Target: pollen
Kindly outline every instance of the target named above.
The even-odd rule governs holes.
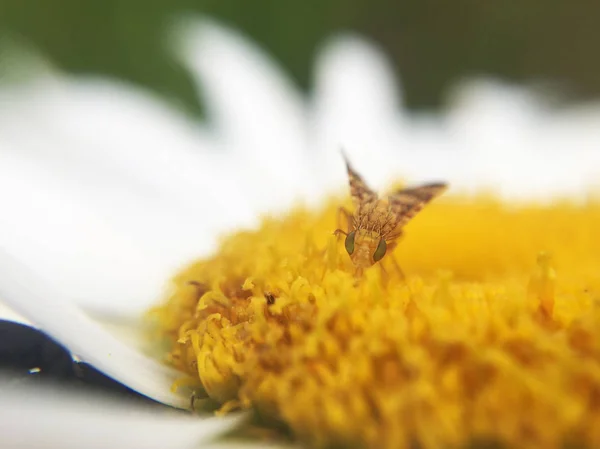
[[[239,408],[251,409],[290,430],[297,440],[311,447],[407,448],[499,447],[523,448],[600,447],[600,201],[590,200],[581,205],[559,200],[549,205],[504,203],[489,197],[460,198],[448,196],[431,205],[409,224],[396,249],[356,278],[341,236],[334,236],[340,200],[331,201],[318,210],[296,209],[287,214],[263,220],[259,228],[226,236],[213,255],[190,265],[175,277],[169,296],[151,312],[158,320],[161,335],[170,342],[167,361],[182,372],[182,385],[196,384],[226,411]],[[403,277],[394,268],[394,262],[402,267]]]

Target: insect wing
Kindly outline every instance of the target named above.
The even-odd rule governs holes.
[[[432,183],[413,188],[409,188],[397,191],[389,196],[388,200],[392,211],[396,220],[396,227],[405,225],[409,221],[427,204],[432,200],[442,194],[448,188],[447,184],[441,183]]]
[[[361,206],[376,201],[378,197],[376,193],[370,189],[358,173],[354,171],[345,155],[344,156],[348,175],[351,194],[355,207],[359,208]]]

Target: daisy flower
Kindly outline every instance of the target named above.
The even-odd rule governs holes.
[[[598,331],[598,239],[600,205],[591,195],[599,170],[597,109],[554,111],[525,91],[489,82],[462,86],[443,115],[415,117],[402,110],[400,92],[383,54],[353,35],[335,38],[322,48],[316,63],[313,96],[307,101],[262,51],[234,32],[210,21],[186,23],[178,54],[199,81],[209,116],[204,124],[192,121],[147,93],[108,81],[75,79],[49,73],[33,82],[0,91],[0,196],[4,211],[0,226],[0,296],[7,305],[67,346],[74,354],[142,394],[178,408],[188,408],[192,388],[197,405],[216,405],[219,416],[235,410],[253,411],[274,428],[284,427],[295,440],[315,446],[404,447],[455,447],[493,442],[516,447],[561,447],[566,444],[599,445],[597,397],[600,390]],[[334,236],[340,206],[351,207],[341,146],[371,189],[380,192],[406,182],[446,181],[452,188],[411,221],[400,244],[357,279],[346,246]],[[212,419],[205,428],[220,432],[223,421]],[[387,266],[395,259],[404,274]]]

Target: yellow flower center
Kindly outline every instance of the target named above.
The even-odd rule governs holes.
[[[311,444],[394,449],[409,447],[460,447],[477,442],[500,442],[510,447],[555,448],[571,443],[600,448],[600,204],[508,205],[489,198],[453,198],[449,196],[429,206],[406,227],[406,235],[395,250],[356,279],[342,236],[334,237],[339,201],[333,201],[320,211],[296,210],[284,217],[266,219],[257,231],[240,232],[224,239],[217,253],[188,267],[174,279],[174,290],[165,303],[154,310],[164,335],[170,338],[169,362],[199,382],[210,397],[229,408],[235,405],[254,408],[263,415],[285,423],[296,437]],[[393,256],[407,276],[404,280],[394,268]]]

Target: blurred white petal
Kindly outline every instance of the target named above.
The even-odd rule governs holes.
[[[133,346],[131,341],[124,341],[104,329],[97,323],[91,320],[66,297],[55,291],[53,283],[45,282],[43,278],[6,252],[0,250],[0,271],[2,278],[0,285],[0,295],[8,306],[29,319],[80,358],[111,377],[138,392],[163,403],[182,408],[189,408],[189,395],[182,391],[174,393],[169,389],[173,383],[182,374],[161,364],[155,359],[144,354],[141,348]],[[136,329],[141,334],[142,328]]]
[[[62,164],[71,163],[85,174],[92,170],[107,179],[124,181],[153,198],[164,199],[187,207],[197,201],[198,193],[211,189],[218,192],[226,201],[239,197],[240,190],[219,164],[223,163],[216,144],[207,131],[182,113],[169,108],[150,93],[120,83],[103,80],[47,77],[18,88],[14,87],[0,91],[0,103],[4,106],[0,112],[1,137],[4,145],[17,144],[32,156]],[[234,212],[220,206],[220,214],[214,216],[218,224]],[[212,207],[219,207],[219,202],[212,198]],[[211,168],[199,173],[199,167]]]
[[[0,382],[0,431],[3,449],[66,449],[73,448],[108,449],[195,448],[202,447],[240,422],[241,415],[225,418],[211,418],[201,419],[173,411],[163,410],[107,399],[95,394],[77,394],[57,386],[50,389],[16,386],[5,379]]]
[[[5,249],[17,251],[24,262],[55,280],[71,295],[89,306],[132,314],[148,307],[174,271],[192,258],[211,250],[217,235],[234,227],[255,224],[257,211],[249,201],[242,201],[244,187],[232,178],[202,131],[155,101],[120,86],[106,83],[45,79],[38,83],[0,91],[0,178],[0,200],[5,212],[0,219],[1,244]]]
[[[238,440],[234,439],[226,440],[228,439],[216,439],[216,440],[203,444],[201,449],[306,449],[306,445],[294,444],[290,442],[280,442],[268,440],[264,441],[260,440],[256,441],[246,441],[239,439]]]
[[[0,320],[5,320],[19,323],[27,325],[32,326],[31,322],[23,316],[15,311],[7,305],[0,302]]]
[[[345,170],[340,161],[340,147],[348,154],[356,167],[360,167],[374,188],[380,188],[394,176],[390,170],[403,152],[408,153],[412,150],[405,145],[400,104],[400,93],[396,86],[396,80],[388,60],[380,51],[363,40],[352,36],[337,36],[321,48],[315,67],[315,95],[313,100],[315,133],[322,153],[319,160],[321,169],[335,172],[340,181],[345,180]]]
[[[53,170],[52,163],[34,158],[27,158],[22,152],[0,152],[0,200],[5,212],[0,219],[0,245],[4,250],[18,255],[23,262],[58,285],[62,294],[75,298],[88,306],[137,315],[157,297],[174,270],[193,256],[210,250],[218,231],[167,201],[154,200],[135,193],[122,183],[107,180],[88,172],[86,179],[70,178],[71,174],[86,175],[65,165],[61,175],[58,169]]]
[[[305,102],[300,93],[287,76],[263,51],[235,31],[206,19],[186,23],[180,36],[182,60],[191,70],[201,87],[211,125],[218,134],[230,161],[230,170],[238,181],[246,186],[247,194],[260,202],[261,210],[273,210],[276,206],[285,206],[303,194],[309,196],[317,191],[304,181],[310,175],[307,168],[311,156],[306,151],[307,138]]]
[[[599,188],[600,164],[600,105],[596,103],[593,107],[568,109],[552,109],[531,92],[521,87],[511,86],[488,80],[467,83],[457,88],[444,123],[448,141],[453,142],[456,156],[460,157],[469,168],[466,172],[447,173],[451,181],[459,189],[471,190],[489,188],[508,198],[531,198],[546,200],[560,196],[585,199],[590,190]]]

